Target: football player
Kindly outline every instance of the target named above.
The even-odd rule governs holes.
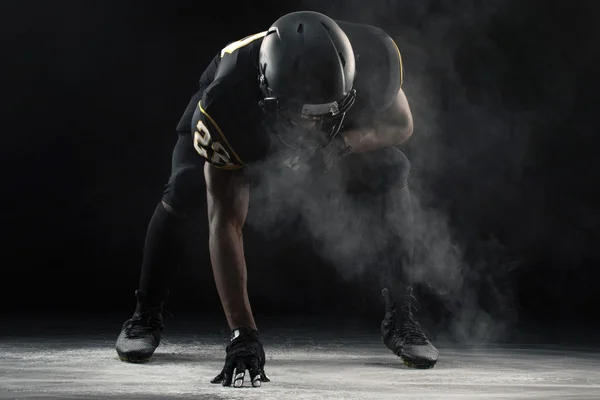
[[[252,178],[260,179],[261,163],[281,159],[280,154],[292,154],[310,165],[312,173],[336,176],[347,194],[360,193],[367,196],[369,206],[381,216],[378,226],[382,240],[380,255],[374,255],[373,268],[380,266],[385,313],[381,326],[382,342],[407,365],[416,368],[432,368],[438,360],[438,351],[425,336],[413,314],[415,301],[412,292],[412,217],[407,179],[411,163],[396,146],[406,141],[413,132],[412,116],[402,85],[404,77],[401,55],[395,42],[381,29],[367,25],[336,21],[320,13],[307,11],[290,13],[280,18],[266,31],[249,36],[226,46],[212,61],[200,78],[198,91],[192,98],[177,127],[178,139],[173,152],[171,175],[148,227],[135,312],[124,324],[115,348],[122,361],[147,362],[159,344],[163,327],[163,304],[181,252],[183,226],[191,212],[202,203],[201,196],[207,195],[209,227],[209,249],[216,286],[231,332],[224,368],[211,382],[242,387],[247,369],[253,387],[269,380],[264,371],[265,355],[248,297],[242,230],[246,221]],[[400,306],[397,311],[391,292],[394,280],[402,279],[407,288],[400,290]],[[278,168],[296,168],[289,163]]]

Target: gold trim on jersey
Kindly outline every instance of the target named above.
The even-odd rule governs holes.
[[[216,129],[224,143],[226,144],[233,154],[238,162],[243,165],[244,165],[240,158],[229,143],[226,138],[222,131],[218,125],[213,119],[203,108],[200,101],[198,104],[199,109],[208,119],[211,123]]]
[[[221,50],[220,57],[223,58],[226,53],[231,54],[236,50],[247,45],[252,42],[263,37],[267,35],[267,31],[262,32],[252,35],[248,36],[242,39],[235,42],[229,44]]]
[[[398,57],[399,57],[400,69],[400,87],[402,87],[404,78],[404,72],[402,58],[399,48],[395,41],[392,39],[391,39],[397,51]]]
[[[245,167],[241,165],[223,166],[218,166],[214,164],[210,164],[214,167],[218,169],[229,170],[238,170],[243,168]]]

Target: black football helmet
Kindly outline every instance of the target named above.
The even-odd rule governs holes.
[[[298,149],[313,150],[329,145],[338,133],[343,123],[346,112],[352,107],[356,98],[356,91],[353,87],[355,72],[355,57],[350,41],[344,32],[334,20],[320,13],[306,11],[287,14],[276,21],[269,29],[261,45],[259,57],[259,85],[264,97],[259,103],[266,115],[266,122],[288,146]]]

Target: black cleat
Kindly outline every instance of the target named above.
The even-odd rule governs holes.
[[[381,326],[381,333],[384,344],[395,354],[402,358],[405,365],[412,368],[425,369],[434,367],[439,357],[439,352],[427,338],[422,331],[419,323],[414,319],[413,312],[416,308],[414,304],[416,300],[412,292],[412,287],[409,287],[401,308],[401,313],[398,318],[396,311],[395,304],[392,299],[391,295],[387,289],[381,290],[385,300],[385,316]]]
[[[161,337],[161,333],[164,328],[162,314],[162,306],[142,310],[138,297],[138,305],[134,314],[131,319],[127,320],[124,324],[116,343],[116,350],[119,357],[122,361],[137,363],[147,362],[151,357],[160,343]],[[138,293],[136,290],[136,297]]]

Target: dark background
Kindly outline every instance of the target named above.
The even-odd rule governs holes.
[[[210,3],[199,1],[6,1],[1,2],[2,156],[2,267],[0,305],[3,313],[56,315],[118,313],[124,318],[132,312],[146,227],[169,173],[170,154],[176,139],[174,128],[205,66],[226,43],[266,29],[280,14],[310,8],[339,18],[381,26],[393,36],[403,53],[406,72],[405,90],[415,115],[415,134],[403,148],[413,163],[412,187],[419,206],[415,209],[420,240],[417,261],[423,268],[422,314],[457,339],[501,339],[528,326],[544,326],[549,322],[575,329],[598,321],[600,230],[598,131],[598,25],[594,19],[599,7],[594,1],[376,1]],[[317,257],[292,248],[302,241],[283,240],[271,265],[252,266],[273,244],[249,229],[247,242],[251,295],[256,315],[358,315],[365,312],[351,296],[357,283],[339,279],[335,270]],[[189,236],[190,252],[169,301],[170,312],[191,312],[223,318],[208,260],[206,218],[200,214]]]

